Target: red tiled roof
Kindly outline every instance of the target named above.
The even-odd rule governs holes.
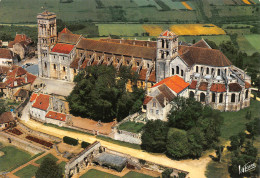
[[[36,93],[34,93],[31,95],[30,102],[32,102],[37,98],[38,94]]]
[[[66,115],[64,114],[52,111],[49,111],[46,115],[45,117],[58,120],[62,121],[66,121]]]
[[[28,73],[26,74],[27,78],[27,82],[32,84],[35,80],[37,77],[35,75]]]
[[[72,34],[72,33],[69,29],[65,27],[60,33],[63,33]]]
[[[226,92],[226,88],[224,84],[219,84],[213,83],[211,86],[210,90],[214,92]]]
[[[57,43],[54,47],[51,52],[61,53],[68,54],[69,54],[74,47],[74,45],[66,44]]]
[[[199,41],[193,45],[192,46],[196,47],[207,48],[211,49],[211,47],[207,44],[205,40],[203,40],[203,39]]]
[[[11,88],[20,86],[26,84],[25,79],[23,77],[13,78],[15,77],[11,77],[6,81],[5,82],[6,86],[10,87]],[[14,83],[17,82],[17,84]]]
[[[142,69],[139,73],[139,79],[145,81],[146,77],[147,69]]]
[[[182,78],[177,75],[176,75],[166,78],[159,82],[154,85],[153,87],[160,86],[158,85],[164,84],[172,90],[177,93],[181,92],[182,91],[189,86],[189,83],[186,83]]]
[[[208,86],[208,83],[206,82],[201,82],[199,87],[197,88],[200,90],[206,91]]]
[[[29,39],[25,34],[16,34],[14,41],[9,42],[8,47],[8,48],[12,48],[14,44],[19,43],[21,43],[23,45],[27,45],[32,42],[30,37]]]
[[[13,54],[11,50],[3,48],[0,48],[0,58],[9,59],[13,59]]]
[[[156,83],[156,80],[155,71],[152,71],[148,80],[150,82]]]
[[[242,87],[237,83],[230,83],[229,86],[229,91],[234,92],[238,92],[242,90]]]
[[[27,71],[21,67],[15,67],[13,70],[7,73],[7,76],[11,77],[15,77],[23,75],[27,73]]]
[[[179,53],[181,58],[190,66],[194,65],[195,64],[200,64],[212,66],[222,67],[229,66],[232,64],[229,60],[220,50],[205,48],[191,46],[187,46],[179,45],[178,48],[178,53]]]
[[[197,81],[193,80],[190,85],[189,88],[192,89],[196,89]]]
[[[247,88],[251,88],[251,84],[247,82],[245,82],[245,86],[246,90]]]
[[[27,98],[28,96],[29,91],[24,89],[21,89],[21,88],[13,95],[16,97],[18,97]]]
[[[176,36],[176,34],[175,34],[171,31],[167,30],[163,32],[159,35],[162,36],[168,36],[166,37],[171,36]]]
[[[143,105],[145,105],[149,103],[149,101],[150,101],[154,98],[150,96],[146,96],[143,102]]]
[[[49,95],[41,94],[36,98],[36,100],[32,107],[47,111],[47,110],[49,106],[49,100],[50,96]]]

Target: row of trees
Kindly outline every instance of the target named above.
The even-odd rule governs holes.
[[[131,68],[125,66],[121,66],[118,72],[113,66],[90,66],[86,68],[86,70],[82,71],[75,77],[74,81],[76,85],[71,93],[67,98],[70,107],[70,111],[73,115],[87,118],[91,118],[97,121],[100,120],[103,122],[112,122],[116,117],[119,121],[127,116],[140,110],[144,97],[144,90],[137,88],[136,82],[137,84],[138,74],[132,71]],[[126,84],[131,80],[133,93],[126,90]]]
[[[150,152],[157,152],[161,153],[164,152],[170,157],[176,159],[195,158],[199,158],[204,150],[211,148],[213,148],[218,141],[218,137],[220,136],[220,127],[223,121],[223,119],[220,114],[220,112],[212,109],[208,106],[204,106],[200,103],[191,98],[176,97],[173,102],[172,108],[168,116],[168,122],[164,122],[159,120],[152,121],[148,121],[144,128],[144,132],[142,136],[142,148]]]

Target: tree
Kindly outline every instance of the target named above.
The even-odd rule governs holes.
[[[204,134],[200,128],[196,127],[195,127],[191,129],[187,132],[187,134],[189,145],[189,152],[190,157],[195,158],[199,158],[201,155],[203,151],[203,147],[207,144],[205,140]]]
[[[74,79],[76,85],[71,93],[67,98],[67,100],[69,103],[71,113],[78,116],[91,118],[97,121],[100,120],[103,122],[109,122],[116,118],[120,120],[132,113],[140,110],[144,96],[144,90],[136,88],[136,83],[138,75],[134,72],[128,67],[122,66],[118,72],[113,66],[89,66],[86,70],[79,73]],[[126,85],[130,80],[133,85],[132,88],[133,92],[128,92],[126,89]]]
[[[213,49],[219,49],[215,42],[208,39],[205,39],[205,40],[209,46]]]
[[[246,124],[246,128],[249,133],[250,133],[250,137],[254,137],[258,135],[260,135],[260,120],[259,118],[255,118],[254,120]]]
[[[162,173],[162,178],[171,178],[171,176],[170,176],[173,171],[173,169],[165,169]]]
[[[221,145],[219,147],[218,145],[215,149],[216,155],[217,155],[217,159],[220,163],[221,161],[221,159],[223,151],[225,147]]]
[[[49,158],[45,158],[38,169],[35,176],[37,178],[62,178],[63,176],[62,172],[62,168],[56,164],[56,163],[53,159]]]
[[[149,120],[144,127],[144,131],[141,138],[142,140],[142,146],[141,144],[142,149],[144,149],[150,152],[165,152],[167,134],[169,129],[166,124],[166,123],[160,120],[151,121]]]
[[[188,156],[190,152],[188,140],[186,131],[174,128],[171,133],[168,134],[168,138],[166,147],[167,151],[167,155],[175,159],[180,159]]]

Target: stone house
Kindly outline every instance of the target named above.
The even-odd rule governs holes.
[[[18,62],[17,61],[17,60],[14,55],[12,51],[8,49],[4,48],[0,48],[0,66],[10,66]]]
[[[30,116],[34,119],[44,123],[49,123],[54,124],[60,126],[64,126],[66,122],[68,117],[65,113],[65,105],[63,101],[53,96],[45,94],[40,94],[34,93],[31,95],[30,102]]]
[[[41,79],[36,77],[36,76],[31,74],[24,69],[20,67],[16,66],[14,66],[7,72],[6,76],[0,84],[2,90],[4,94],[4,97],[12,99],[24,99],[27,95],[28,97],[28,92],[38,88],[40,87],[42,83]],[[27,90],[27,92],[24,91]]]
[[[19,59],[24,59],[25,55],[28,54],[30,45],[32,44],[32,40],[29,38],[24,34],[16,34],[16,36],[14,40],[14,41],[9,42],[8,47],[11,50],[21,58]]]
[[[179,96],[183,97],[187,97],[188,95],[188,89],[189,83],[185,82],[182,78],[177,75],[174,75],[174,76],[166,78],[154,85],[149,92],[146,97],[143,103],[144,110],[146,111],[146,115],[149,120],[153,120],[158,119],[165,121],[167,121],[167,115],[171,108],[171,103],[174,98]]]
[[[15,120],[12,113],[10,112],[5,112],[1,114],[0,117],[0,130],[3,130],[13,126],[15,126]]]

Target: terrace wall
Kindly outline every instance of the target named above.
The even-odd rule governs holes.
[[[18,125],[23,129],[25,130],[32,135],[36,137],[38,136],[44,139],[48,140],[52,140],[56,142],[60,142],[63,141],[59,138],[51,135],[45,134],[45,133],[33,130],[26,126],[21,123],[17,122],[17,126]]]
[[[4,142],[9,143],[8,137],[9,138],[11,139],[11,144],[17,147],[27,151],[33,154],[37,154],[48,150],[46,149],[45,149],[36,145],[32,144],[29,142],[16,137],[6,133],[2,132],[0,132],[0,141]]]

